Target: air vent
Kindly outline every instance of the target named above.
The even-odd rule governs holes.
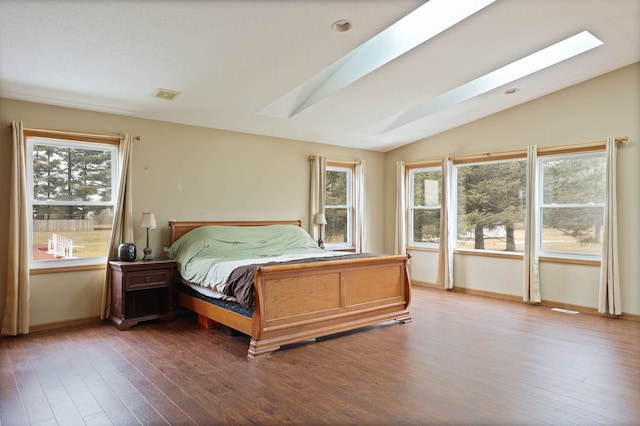
[[[567,309],[559,308],[551,308],[552,311],[569,314],[571,314],[575,315],[580,313],[577,311]]]
[[[181,93],[179,92],[166,89],[158,89],[154,95],[154,97],[161,99],[172,101]]]

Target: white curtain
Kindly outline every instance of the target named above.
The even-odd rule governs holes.
[[[119,148],[119,159],[120,173],[117,205],[114,214],[114,219],[108,256],[108,260],[113,260],[117,259],[117,250],[119,245],[124,242],[134,242],[133,225],[132,200],[132,161],[133,139],[132,134],[125,134]],[[103,287],[101,308],[101,319],[105,319],[109,316],[111,296],[111,276],[109,268],[107,266]]]
[[[606,148],[606,192],[605,199],[604,232],[602,248],[602,255],[599,286],[599,301],[598,312],[614,315],[621,315],[622,311],[620,296],[620,283],[618,259],[617,205],[616,188],[616,171],[617,143],[614,138],[610,137],[607,141]]]
[[[366,171],[366,162],[362,161],[356,165],[355,172],[355,180],[356,198],[355,202],[356,206],[355,230],[356,236],[355,247],[356,245],[356,252],[363,253],[367,251],[365,225],[365,199],[366,189],[365,185]]]
[[[450,217],[451,211],[450,207],[455,200],[452,200],[453,170],[453,161],[445,157],[443,161],[442,172],[442,189],[441,212],[440,235],[440,241],[438,265],[437,280],[437,284],[446,289],[453,289],[453,251],[455,244],[455,236],[451,229],[454,222],[455,218]]]
[[[325,213],[326,170],[326,157],[322,156],[318,156],[311,159],[310,193],[309,202],[309,214],[308,233],[317,241],[320,239],[324,240],[324,227],[315,224],[314,221],[316,214]]]
[[[27,334],[29,330],[29,303],[30,291],[29,258],[28,220],[27,201],[26,164],[26,145],[23,132],[23,123],[14,121],[12,124],[13,136],[10,188],[8,243],[8,266],[5,307],[1,330],[1,335],[10,335]]]
[[[541,298],[539,268],[538,241],[538,234],[537,230],[539,221],[539,216],[537,208],[538,200],[537,153],[537,146],[529,146],[527,154],[526,198],[525,231],[524,264],[523,289],[523,301],[531,303],[541,303]]]
[[[406,254],[406,226],[407,228],[406,219],[406,194],[405,173],[406,167],[405,162],[401,161],[397,161],[396,186],[397,184],[396,193],[396,209],[395,232],[395,254]]]

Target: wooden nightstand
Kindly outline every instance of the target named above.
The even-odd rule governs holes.
[[[111,273],[111,311],[109,319],[115,327],[121,330],[127,329],[143,321],[157,319],[169,321],[174,319],[173,306],[173,281],[172,277],[173,271],[176,266],[176,262],[172,260],[157,260],[145,261],[139,260],[134,262],[114,261],[109,262]]]

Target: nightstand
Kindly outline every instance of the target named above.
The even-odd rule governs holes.
[[[109,267],[111,271],[111,312],[109,318],[113,325],[120,330],[125,330],[143,321],[158,319],[169,321],[174,320],[173,305],[173,271],[176,266],[175,260],[157,260],[145,261],[139,260],[134,262],[114,261],[109,261]]]

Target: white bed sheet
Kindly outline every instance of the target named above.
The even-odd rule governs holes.
[[[224,300],[236,302],[236,298],[232,296],[229,296],[207,287],[204,287],[200,285],[189,282],[184,282],[184,284],[188,286],[195,291],[203,295],[211,298]]]
[[[226,300],[235,300],[235,298],[225,295],[224,292],[228,278],[234,269],[238,267],[253,264],[265,264],[271,262],[284,262],[303,259],[323,257],[337,257],[352,254],[347,252],[336,252],[328,251],[324,253],[304,254],[290,254],[273,257],[266,257],[254,259],[246,259],[218,262],[213,265],[206,274],[205,279],[199,286],[209,289],[214,298],[223,298]]]

